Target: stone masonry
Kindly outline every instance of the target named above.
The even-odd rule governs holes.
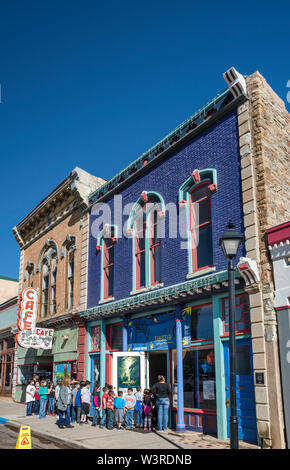
[[[247,257],[251,258],[257,261],[261,281],[248,289],[251,309],[251,320],[254,372],[263,372],[265,377],[265,383],[260,385],[255,384],[255,390],[258,433],[264,448],[285,448],[283,408],[277,333],[277,323],[276,314],[273,305],[274,282],[265,235],[266,229],[290,219],[290,200],[289,187],[290,183],[289,162],[289,116],[284,103],[273,91],[258,71],[247,78],[248,101],[239,107],[238,111],[241,163],[241,173],[244,209],[244,219]]]

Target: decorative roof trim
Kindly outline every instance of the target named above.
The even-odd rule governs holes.
[[[181,298],[185,299],[188,295],[200,294],[206,291],[214,291],[220,289],[222,283],[222,286],[226,287],[228,282],[227,279],[228,275],[228,271],[221,271],[221,272],[205,276],[168,287],[162,288],[109,303],[80,311],[78,316],[88,319],[109,315],[117,315],[118,313],[127,312],[151,305],[167,302],[173,302],[177,303]],[[238,270],[236,268],[235,275],[237,284],[244,283]]]
[[[91,205],[98,201],[98,203],[112,196],[116,190],[126,185],[156,163],[162,159],[167,157],[169,153],[181,146],[208,127],[212,125],[220,119],[226,114],[230,112],[247,99],[242,95],[234,99],[231,90],[227,89],[218,95],[210,102],[190,117],[164,138],[137,159],[95,191],[89,195],[89,201]]]

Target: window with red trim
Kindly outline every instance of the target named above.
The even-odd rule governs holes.
[[[103,290],[104,288],[103,297],[105,299],[113,296],[114,271],[114,243],[112,237],[105,237],[103,240]]]
[[[142,211],[141,215],[136,219],[135,228],[135,248],[136,270],[136,289],[140,288],[145,287],[146,282],[145,277],[145,239],[146,221],[146,217],[144,212]]]
[[[236,333],[250,333],[250,314],[249,299],[248,294],[242,294],[235,297],[235,308],[236,306],[235,315],[235,329]],[[227,298],[222,300],[222,308],[223,328],[224,335],[229,334],[229,299]]]
[[[96,326],[91,328],[91,351],[100,351],[100,342],[101,328],[100,326]]]
[[[107,325],[106,330],[106,349],[112,351],[121,351],[122,349],[122,324],[120,323],[114,323],[116,324]]]
[[[213,266],[212,234],[211,202],[211,192],[209,188],[210,181],[208,180],[197,185],[190,193],[190,227],[192,246],[192,271],[195,272],[202,268]]]
[[[150,250],[151,280],[151,285],[161,282],[161,241],[158,235],[158,215],[156,210],[152,210],[150,214],[150,220],[149,218],[150,228],[150,237],[149,244]]]

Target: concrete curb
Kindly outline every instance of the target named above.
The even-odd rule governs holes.
[[[86,446],[86,445],[73,440],[69,440],[53,435],[50,434],[46,432],[41,431],[30,426],[31,430],[31,435],[35,437],[42,438],[49,440],[54,443],[57,443],[62,444],[70,448],[71,449],[93,449],[90,447]],[[21,426],[26,425],[23,423],[21,423],[17,421],[7,421],[5,425],[7,427],[13,430],[19,431],[17,430],[19,430]]]

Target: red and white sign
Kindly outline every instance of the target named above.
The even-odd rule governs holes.
[[[51,349],[52,345],[54,330],[38,327],[36,327],[38,300],[38,289],[28,288],[22,291],[20,295],[20,300],[18,312],[18,319],[17,324],[19,331],[16,336],[16,339],[19,345],[25,348],[44,349]]]

